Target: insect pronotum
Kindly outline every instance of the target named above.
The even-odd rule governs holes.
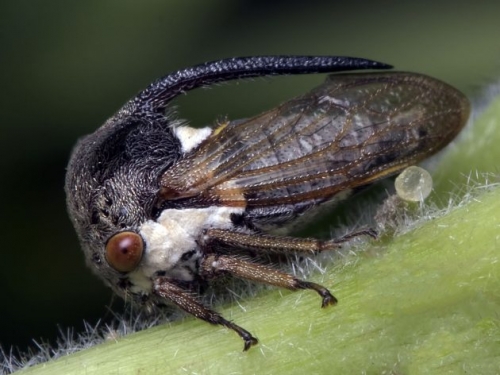
[[[420,74],[400,72],[384,72],[329,75],[325,82],[311,91],[252,118],[228,121],[215,127],[196,129],[175,118],[167,104],[179,94],[195,88],[229,80],[270,75],[323,73],[367,69],[389,69],[389,65],[358,58],[321,56],[262,56],[225,59],[177,71],[156,81],[127,103],[101,127],[78,142],[69,161],[66,183],[68,209],[90,267],[118,294],[146,306],[172,303],[200,319],[232,329],[243,339],[245,351],[258,342],[253,335],[201,303],[193,295],[200,287],[221,275],[227,274],[292,290],[311,289],[321,295],[323,308],[337,301],[327,288],[277,270],[269,264],[248,260],[249,256],[271,253],[288,254],[298,252],[309,254],[334,250],[354,235],[373,235],[373,231],[363,231],[338,239],[323,240],[286,236],[290,229],[319,211],[326,203],[338,201],[379,179],[387,177],[437,152],[449,143],[466,123],[469,111],[468,101],[459,91],[440,81]]]

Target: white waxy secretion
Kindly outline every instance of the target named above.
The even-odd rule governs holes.
[[[190,151],[196,147],[211,134],[213,129],[209,127],[201,128],[199,129],[186,126],[179,126],[174,129],[174,134],[179,140],[181,144],[182,150],[185,153]]]
[[[243,208],[225,207],[207,207],[209,208],[177,209],[165,209],[157,220],[149,220],[141,226],[139,232],[145,243],[145,249],[140,266],[128,275],[133,284],[132,291],[148,293],[152,290],[152,279],[158,271],[165,271],[165,276],[185,281],[192,281],[195,269],[195,262],[202,255],[197,242],[204,229],[210,228],[231,229],[233,225],[230,214],[239,214],[243,212]],[[194,250],[194,255],[185,261],[181,259],[183,255]]]

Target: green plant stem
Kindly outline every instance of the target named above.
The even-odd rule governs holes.
[[[258,374],[413,373],[468,373],[487,374],[500,372],[500,189],[496,188],[478,196],[467,204],[453,210],[444,216],[427,222],[415,230],[395,238],[373,242],[362,251],[337,261],[322,275],[314,274],[311,279],[330,288],[339,299],[339,305],[321,310],[319,297],[311,292],[265,291],[255,298],[241,301],[241,306],[235,305],[217,308],[225,317],[233,320],[260,338],[260,344],[247,352],[242,352],[242,341],[230,330],[212,326],[192,318],[142,331],[26,370],[25,374],[224,374]],[[466,177],[472,169],[484,172],[498,172],[499,146],[487,150],[484,145],[499,141],[500,127],[478,146],[474,142],[500,118],[500,103],[498,99],[478,121],[478,126],[447,155],[437,171],[436,188],[442,202],[446,202],[446,192],[466,184]],[[489,157],[481,158],[486,151]]]

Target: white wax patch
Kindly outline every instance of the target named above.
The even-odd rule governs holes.
[[[179,139],[181,144],[182,150],[185,153],[190,151],[196,147],[212,133],[212,128],[208,127],[198,129],[186,126],[179,126],[174,129],[174,133]]]
[[[213,207],[190,209],[165,209],[157,220],[149,220],[141,226],[139,232],[145,243],[145,250],[139,267],[128,276],[139,291],[149,292],[152,287],[151,278],[159,271],[164,272],[165,276],[191,282],[193,275],[183,267],[179,267],[178,263],[183,255],[193,250],[200,251],[198,241],[204,230],[210,228],[229,229],[233,228],[230,214],[243,212],[243,208],[221,207]]]

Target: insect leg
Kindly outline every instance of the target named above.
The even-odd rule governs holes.
[[[203,260],[201,264],[201,270],[208,277],[215,277],[224,273],[228,273],[236,277],[267,284],[295,291],[301,289],[310,289],[316,291],[322,298],[322,307],[336,304],[337,300],[330,292],[330,291],[321,285],[305,281],[298,279],[291,275],[280,271],[265,265],[251,262],[232,255],[214,254],[208,254]]]
[[[302,238],[279,236],[265,235],[261,234],[245,233],[235,231],[219,229],[207,229],[204,234],[204,242],[206,246],[217,243],[245,249],[268,253],[270,252],[277,253],[303,252],[308,253],[317,253],[339,249],[341,243],[346,242],[355,237],[362,235],[367,235],[376,238],[376,232],[370,229],[354,232],[339,238],[324,241],[312,238]]]
[[[361,236],[368,236],[374,238],[372,239],[377,239],[378,233],[373,229],[369,228],[367,229],[363,229],[343,235],[343,236],[332,240],[337,243],[339,243],[346,242],[356,237]]]
[[[258,344],[258,340],[247,331],[241,327],[225,319],[219,314],[206,307],[195,299],[189,292],[173,283],[169,279],[159,277],[154,282],[154,293],[160,297],[165,298],[173,303],[183,310],[196,317],[214,325],[222,325],[236,332],[244,341],[244,351],[248,350],[251,346]]]

